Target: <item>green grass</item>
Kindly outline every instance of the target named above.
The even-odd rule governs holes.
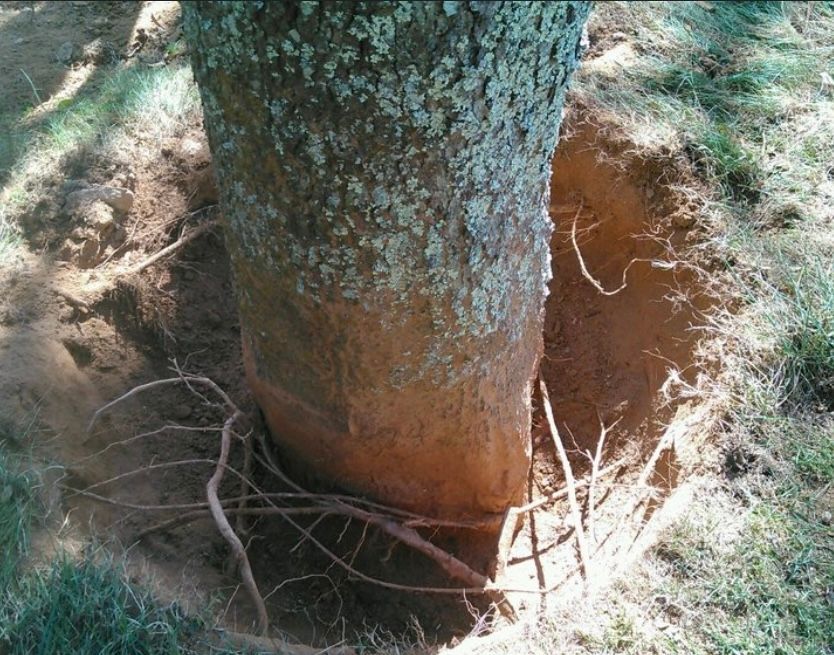
[[[830,107],[831,91],[824,88],[824,74],[832,75],[834,58],[834,7],[829,3],[756,2],[711,2],[711,12],[700,3],[684,2],[653,3],[645,2],[625,10],[615,2],[597,5],[595,20],[637,33],[632,40],[641,47],[634,63],[611,74],[599,73],[590,66],[577,77],[577,96],[617,115],[631,128],[637,141],[681,140],[708,182],[730,201],[759,201],[759,193],[785,201],[806,199],[815,193],[814,179],[807,179],[808,166],[824,174],[834,147],[830,138],[831,127],[824,114]],[[803,136],[807,158],[794,148],[797,133]],[[787,148],[793,160],[787,168],[784,153]],[[815,125],[807,125],[807,118],[818,119]]]
[[[778,380],[782,386],[782,397],[796,404],[817,403],[822,411],[834,411],[834,260],[825,261],[803,255],[805,261],[801,267],[784,275],[784,294],[789,299],[783,312],[778,315],[771,314],[771,328],[779,334],[778,355],[783,363]]]
[[[29,550],[31,524],[37,513],[38,502],[35,490],[37,483],[37,474],[32,468],[25,465],[21,459],[9,455],[5,450],[5,444],[0,439],[0,556],[0,589],[7,589],[14,577],[19,562]]]
[[[0,116],[0,127],[3,135],[0,139],[0,204],[5,205],[11,215],[37,202],[39,184],[65,172],[74,157],[91,147],[106,155],[109,149],[120,153],[126,148],[126,135],[158,143],[184,125],[199,109],[199,97],[188,66],[171,66],[156,68],[122,67],[89,88],[82,88],[75,97],[54,101],[51,105],[20,116]]]
[[[183,643],[194,633],[199,624],[188,619],[176,605],[161,607],[150,594],[127,583],[127,576],[120,566],[109,560],[97,561],[93,555],[87,555],[79,561],[61,555],[48,568],[31,573],[22,578],[6,608],[4,637],[10,655],[73,653],[79,655],[117,654],[121,655],[180,654]]]
[[[122,68],[105,80],[95,92],[59,102],[53,112],[40,121],[34,115],[29,119],[38,122],[37,128],[47,139],[46,147],[62,149],[98,136],[107,138],[112,127],[139,124],[166,131],[181,123],[184,117],[198,108],[199,98],[188,67],[178,67],[142,68]]]
[[[688,615],[683,639],[665,644],[676,652],[689,653],[815,655],[827,652],[834,634],[834,614],[826,591],[834,582],[834,558],[830,549],[832,531],[819,520],[820,509],[813,495],[794,485],[780,485],[774,490],[776,500],[757,503],[744,517],[734,543],[728,547],[722,544],[721,523],[707,511],[696,512],[684,523],[676,527],[655,550],[656,559],[666,566],[669,573],[664,586],[665,593],[684,600]]]
[[[730,129],[723,124],[717,124],[705,129],[694,137],[689,145],[690,154],[696,166],[709,179],[713,180],[726,195],[734,200],[741,200],[755,197],[760,183],[760,174],[756,159],[752,152],[735,137]]]

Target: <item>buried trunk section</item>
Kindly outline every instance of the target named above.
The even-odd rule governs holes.
[[[339,403],[329,408],[306,402],[293,393],[293,384],[278,385],[260,372],[251,341],[244,334],[244,357],[247,379],[275,440],[299,471],[397,507],[435,517],[465,520],[501,512],[509,503],[520,500],[530,463],[529,435],[530,431],[529,382],[540,346],[540,321],[532,321],[524,334],[526,347],[492,353],[489,362],[497,365],[500,372],[491,378],[475,373],[463,376],[450,385],[436,385],[430,380],[401,389],[389,387],[390,368],[383,360],[336,376],[327,357],[313,371],[320,376],[315,392],[323,398],[339,398]],[[367,319],[369,329],[344,336],[356,353],[384,359],[383,349],[399,347],[378,332],[379,316]],[[350,319],[344,312],[339,317],[343,327]],[[502,402],[506,398],[515,398],[516,402]]]

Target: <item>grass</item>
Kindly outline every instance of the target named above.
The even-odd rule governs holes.
[[[645,3],[625,9],[613,2],[598,6],[593,20],[617,25],[620,30],[630,31],[641,50],[631,65],[606,71],[589,66],[577,78],[577,96],[616,115],[639,141],[650,145],[671,141],[686,148],[711,185],[731,201],[759,201],[757,194],[786,201],[803,201],[814,195],[832,148],[829,120],[831,91],[824,82],[834,63],[834,9],[830,3],[801,3],[755,2],[712,3],[710,11],[700,3]],[[807,157],[796,157],[793,140],[801,133]]]
[[[58,558],[47,568],[30,573],[21,579],[5,612],[5,634],[9,655],[68,653],[96,655],[102,653],[123,654],[172,654],[181,652],[180,645],[195,628],[176,605],[161,608],[149,593],[136,588],[126,582],[126,572],[109,560],[97,561],[89,554],[78,561],[65,555]]]
[[[6,589],[12,581],[20,559],[28,552],[29,544],[30,526],[37,513],[37,496],[34,490],[37,476],[34,470],[24,465],[20,459],[12,456],[5,451],[4,444],[0,440],[0,555],[0,588]]]
[[[804,263],[798,271],[785,274],[783,278],[785,285],[784,293],[789,301],[780,316],[770,315],[772,328],[779,334],[777,349],[784,366],[777,380],[783,387],[781,396],[795,404],[817,403],[823,411],[834,411],[834,262],[813,258]],[[775,323],[778,318],[784,319],[780,324]]]
[[[72,167],[72,163],[85,149],[95,147],[100,156],[118,158],[128,144],[142,139],[154,147],[184,125],[189,117],[199,110],[199,97],[188,66],[166,66],[157,68],[121,67],[100,82],[81,89],[75,97],[53,101],[46,106],[19,116],[0,116],[0,126],[4,135],[0,142],[0,204],[4,204],[11,213],[17,213],[39,201],[42,185]]]
[[[832,532],[821,520],[818,500],[799,484],[784,482],[771,488],[772,499],[758,500],[744,514],[733,535],[725,535],[725,527],[707,507],[702,507],[674,529],[655,550],[656,562],[666,574],[663,587],[666,594],[682,600],[687,613],[680,636],[664,644],[669,652],[739,654],[818,654],[827,652],[834,634],[834,614],[826,591],[834,581],[834,560],[830,548]],[[732,544],[724,546],[727,536],[732,536]]]

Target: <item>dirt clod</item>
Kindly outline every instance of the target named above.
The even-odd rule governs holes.
[[[134,203],[134,194],[130,189],[100,185],[94,185],[71,193],[66,198],[64,208],[68,214],[78,213],[85,205],[99,201],[105,203],[117,211],[128,214]]]
[[[80,50],[76,44],[70,41],[66,41],[58,48],[55,54],[55,60],[65,65],[70,65],[76,61],[80,56]]]

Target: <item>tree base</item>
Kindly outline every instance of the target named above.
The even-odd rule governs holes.
[[[507,507],[521,503],[530,464],[529,410],[527,420],[518,421],[514,437],[461,439],[445,419],[447,412],[437,410],[452,403],[458,412],[462,402],[453,400],[455,394],[463,398],[472,393],[467,387],[478,383],[468,380],[457,389],[436,389],[420,393],[404,391],[379,397],[365,403],[361,414],[355,410],[347,416],[333,416],[307,404],[260,376],[250,340],[243,336],[244,365],[248,383],[261,410],[273,440],[291,463],[305,475],[391,506],[436,518],[458,521],[481,520],[489,516],[502,515]],[[500,522],[491,522],[499,529]]]

